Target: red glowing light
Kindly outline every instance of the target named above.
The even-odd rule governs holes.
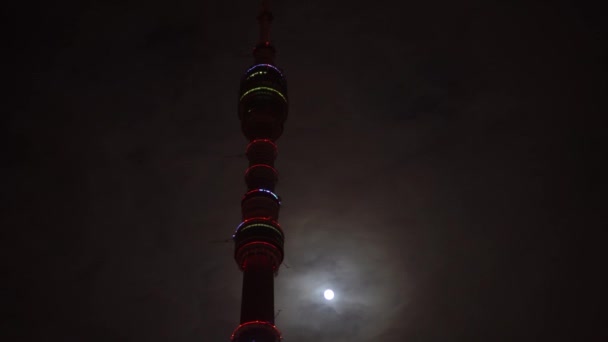
[[[267,321],[261,321],[257,320],[255,321],[251,321],[240,324],[234,331],[231,336],[231,340],[234,341],[235,338],[240,331],[242,329],[246,329],[245,330],[250,327],[259,327],[270,328],[271,330],[277,338],[278,340],[282,340],[282,336],[281,333],[275,325]]]
[[[247,243],[239,248],[239,250],[248,246],[253,245],[264,245],[273,249],[280,251],[275,245],[267,242],[259,241],[253,241],[255,242],[251,242]]]
[[[243,270],[247,269],[246,268],[247,255],[241,255],[241,251],[245,249],[253,248],[257,247],[266,248],[270,248],[275,252],[270,252],[272,259],[274,259],[273,265],[273,270],[277,271],[276,270],[281,263],[283,259],[283,254],[282,250],[278,248],[273,244],[261,241],[255,241],[253,242],[249,242],[244,245],[239,247],[235,252],[235,256],[237,263],[242,259],[241,268]],[[264,245],[262,247],[258,245]]]
[[[276,152],[277,148],[277,145],[270,139],[255,139],[249,143],[246,149],[247,152],[253,144],[260,143],[268,143],[272,145],[274,148]]]
[[[245,172],[245,174],[246,178],[248,174],[252,169],[257,168],[267,168],[271,170],[274,174],[275,178],[279,177],[278,176],[278,173],[276,169],[271,166],[264,164],[256,164],[247,168]]]

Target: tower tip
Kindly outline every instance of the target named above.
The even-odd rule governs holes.
[[[257,18],[258,20],[260,29],[259,34],[259,44],[264,44],[268,45],[270,41],[270,33],[271,23],[273,19],[272,11],[271,13],[270,8],[270,0],[262,0],[261,5],[260,12]]]
[[[254,52],[254,58],[257,63],[263,63],[274,64],[275,51],[270,41],[270,37],[271,23],[273,19],[272,13],[270,10],[270,0],[262,0],[259,14],[257,17],[259,24],[259,40]]]

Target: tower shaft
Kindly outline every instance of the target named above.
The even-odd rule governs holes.
[[[241,317],[240,322],[244,323],[257,320],[265,321],[274,324],[274,272],[272,268],[272,261],[263,255],[257,254],[247,258],[245,270],[243,272],[243,281],[241,311]]]

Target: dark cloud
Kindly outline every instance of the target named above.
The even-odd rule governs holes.
[[[428,341],[601,340],[601,294],[606,284],[593,277],[601,271],[600,215],[606,204],[591,197],[600,191],[599,144],[603,134],[598,118],[605,112],[605,31],[594,7],[584,3],[514,3],[430,1],[422,3],[276,2],[273,37],[290,86],[290,115],[279,148],[281,223],[286,232],[286,263],[276,281],[277,323],[287,341]],[[256,39],[256,2],[154,2],[56,4],[29,10],[15,9],[14,38],[7,44],[15,50],[16,96],[9,100],[11,111],[3,120],[6,151],[3,167],[3,227],[8,243],[1,249],[7,266],[3,304],[11,312],[3,327],[11,340],[107,341],[176,341],[227,340],[239,317],[241,275],[232,259],[230,237],[240,218],[239,200],[244,190],[245,146],[235,109],[239,77],[251,61],[249,52]],[[329,286],[337,293],[333,302],[323,300],[322,291]]]

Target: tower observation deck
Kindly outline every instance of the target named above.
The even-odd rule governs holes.
[[[259,41],[253,52],[254,64],[245,71],[240,84],[238,111],[242,132],[249,141],[246,151],[249,164],[244,176],[247,187],[247,191],[241,200],[242,221],[237,227],[233,237],[235,245],[234,257],[237,264],[243,273],[243,280],[240,323],[231,336],[232,342],[277,342],[281,340],[281,334],[274,324],[274,279],[283,260],[284,252],[284,233],[278,222],[281,201],[274,191],[278,176],[274,164],[277,154],[276,142],[282,134],[288,110],[287,84],[284,74],[274,63],[276,51],[270,42],[270,26],[272,19],[272,14],[269,10],[267,1],[263,1],[258,19],[260,32]]]

